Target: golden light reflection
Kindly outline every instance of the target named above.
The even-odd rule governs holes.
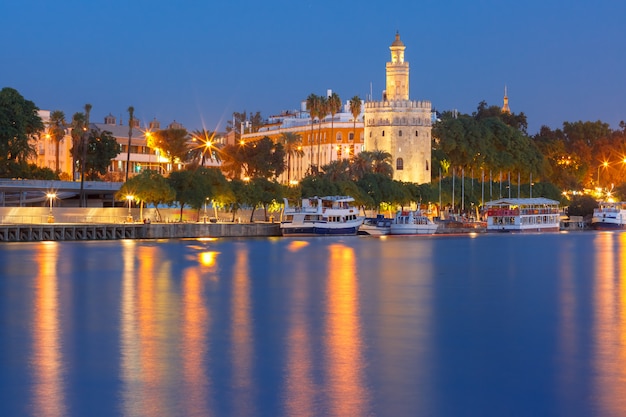
[[[366,414],[368,393],[364,381],[363,358],[363,343],[361,339],[361,325],[359,321],[359,307],[356,262],[356,257],[353,249],[342,244],[331,244],[329,248],[327,300],[329,314],[326,332],[326,339],[328,354],[326,361],[327,365],[328,384],[331,401],[330,407],[331,415],[340,416],[358,416]]]
[[[236,260],[233,273],[232,324],[233,366],[234,370],[233,383],[236,394],[232,397],[236,400],[233,405],[234,415],[243,416],[253,414],[249,408],[253,401],[252,385],[253,349],[253,343],[251,325],[251,300],[250,291],[249,260],[248,249],[244,246],[239,246],[236,252]]]
[[[61,337],[57,274],[58,252],[59,245],[55,242],[46,242],[37,246],[37,252],[33,261],[39,265],[39,273],[35,281],[35,287],[33,338],[33,355],[32,364],[34,372],[33,399],[34,415],[45,417],[66,416],[64,392],[65,390],[62,372]]]
[[[294,253],[300,250],[309,245],[309,242],[300,240],[292,240],[287,246],[287,250]]]
[[[189,268],[185,271],[183,285],[183,309],[182,351],[185,398],[184,406],[187,410],[186,415],[209,416],[208,399],[212,397],[208,391],[209,383],[205,372],[204,359],[207,355],[208,346],[206,332],[210,324],[207,310],[204,300],[204,285],[197,268]]]
[[[594,353],[596,371],[595,394],[599,402],[600,415],[626,415],[626,260],[626,236],[622,233],[614,233],[606,232],[598,234],[594,242],[597,255],[595,277],[595,288],[594,301],[596,307],[594,325],[595,338],[597,345]]]
[[[216,266],[217,256],[220,252],[212,251],[208,251],[204,252],[199,253],[199,260],[200,264],[206,267],[211,267],[211,268]]]
[[[313,380],[313,359],[311,349],[311,337],[307,319],[308,315],[307,304],[308,297],[307,284],[307,273],[303,271],[297,271],[292,276],[294,291],[290,301],[292,305],[291,309],[292,313],[288,319],[289,325],[287,340],[287,370],[285,392],[287,415],[302,417],[316,416],[314,402],[316,389]]]

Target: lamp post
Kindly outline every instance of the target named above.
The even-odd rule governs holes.
[[[127,195],[126,198],[128,201],[128,209],[127,222],[129,223],[133,223],[134,221],[133,216],[132,218],[131,207],[132,201],[134,197],[133,195]]]
[[[47,197],[49,200],[50,205],[49,212],[47,219],[47,222],[50,223],[54,223],[54,218],[52,210],[53,203],[53,199],[56,198],[56,194],[54,193],[47,193]]]

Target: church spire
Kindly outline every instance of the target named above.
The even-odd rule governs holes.
[[[506,84],[504,88],[504,93],[503,106],[501,110],[502,113],[506,113],[509,114],[511,113],[508,102],[507,88]]]

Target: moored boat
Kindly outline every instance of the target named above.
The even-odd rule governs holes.
[[[594,209],[591,225],[592,228],[598,230],[626,229],[626,202],[600,202],[599,207]]]
[[[512,232],[530,232],[559,231],[560,227],[560,210],[558,201],[541,197],[539,198],[504,198],[485,203],[487,219],[487,231]]]
[[[358,234],[361,235],[380,236],[384,236],[389,234],[391,225],[393,219],[384,217],[383,215],[378,215],[374,218],[365,218],[363,224],[359,228]]]
[[[286,198],[284,201],[285,205],[283,219],[280,225],[282,236],[293,236],[356,235],[362,223],[364,218],[358,215],[358,208],[353,206],[354,198],[347,196],[327,196],[326,197],[303,198],[300,206],[291,206]]]
[[[434,234],[437,230],[438,224],[434,223],[431,219],[424,215],[419,211],[412,211],[414,210],[404,211],[400,210],[396,214],[390,226],[390,235],[407,235],[430,234]]]

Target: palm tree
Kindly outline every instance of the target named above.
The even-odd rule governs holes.
[[[90,111],[93,105],[89,104],[85,104],[84,108],[85,110],[85,123],[81,137],[81,148],[82,152],[81,161],[81,175],[80,198],[80,207],[86,207],[86,199],[84,193],[84,185],[85,167],[87,152],[87,141],[89,134],[89,123]]]
[[[131,141],[133,128],[134,112],[134,108],[133,106],[129,106],[128,110],[129,114],[129,125],[128,142],[127,155],[126,168],[125,181],[128,181],[129,175],[130,157]]]
[[[84,113],[80,112],[76,112],[72,118],[71,127],[72,147],[71,151],[72,157],[72,181],[74,181],[76,177],[76,173],[78,162],[81,157],[82,148],[81,141],[83,135],[86,127],[86,117]]]
[[[49,121],[48,122],[48,132],[52,140],[54,141],[56,149],[56,160],[55,169],[58,175],[60,171],[60,160],[59,156],[60,150],[60,143],[63,139],[65,135],[65,129],[67,125],[65,118],[64,111],[56,110],[51,112]]]
[[[280,138],[280,142],[283,143],[284,149],[288,157],[287,167],[288,177],[288,185],[291,180],[291,159],[292,155],[296,156],[296,155],[300,156],[304,153],[301,149],[301,136],[295,133],[291,132],[283,132]]]
[[[371,152],[365,151],[361,151],[358,155],[354,156],[352,162],[350,166],[351,170],[351,174],[354,180],[358,180],[362,178],[366,173],[372,172],[372,168],[373,160]]]
[[[356,123],[357,119],[361,112],[362,104],[362,102],[359,96],[355,95],[349,102],[350,108],[351,113],[353,117],[353,136],[354,142],[356,142]]]
[[[341,100],[337,93],[333,92],[329,98],[327,103],[328,111],[331,116],[331,156],[332,154],[332,146],[335,142],[334,135],[334,115],[338,113],[341,109]]]
[[[322,120],[327,116],[328,112],[328,101],[327,97],[321,96],[319,97],[317,115],[319,120],[318,133],[318,150],[317,161],[318,173],[321,166],[321,128]]]
[[[197,145],[190,152],[192,159],[200,158],[200,165],[204,166],[207,151],[209,154],[209,158],[212,162],[214,160],[218,162],[222,160],[218,152],[221,146],[221,145],[215,142],[216,132],[203,129],[200,130],[196,130],[191,133],[193,140],[197,142]]]
[[[310,94],[306,100],[306,107],[310,114],[311,120],[311,139],[309,142],[309,156],[310,166],[312,166],[313,160],[313,148],[312,144],[313,136],[314,135],[313,131],[314,125],[313,127],[314,120],[318,115],[318,107],[319,97],[314,94]]]
[[[392,159],[392,155],[384,150],[380,150],[376,149],[376,150],[370,152],[372,159],[372,168],[374,173],[379,173],[391,178],[393,174]]]

